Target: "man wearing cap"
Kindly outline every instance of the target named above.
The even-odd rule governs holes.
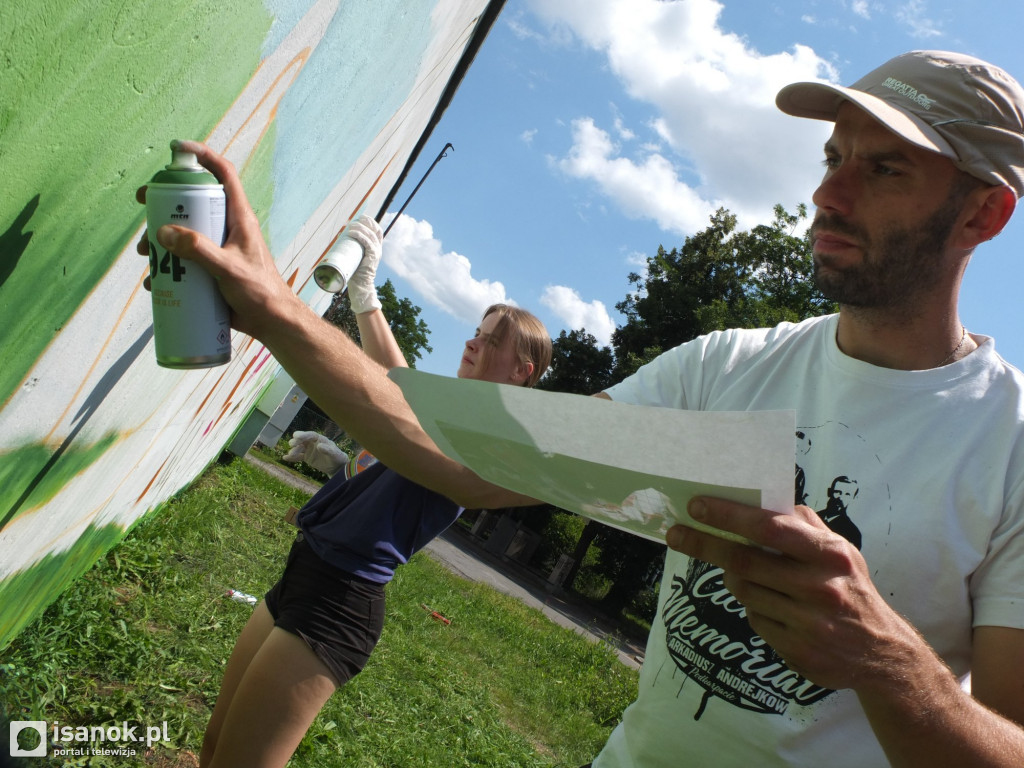
[[[796,410],[799,439],[794,442],[800,499],[791,515],[710,499],[694,500],[691,515],[752,541],[752,547],[678,526],[669,530],[666,567],[636,699],[593,764],[597,768],[844,766],[1024,766],[1024,376],[999,358],[991,338],[965,330],[956,311],[960,282],[973,249],[1002,230],[1024,189],[1024,90],[1004,72],[974,58],[938,52],[916,52],[895,58],[848,88],[805,82],[782,89],[777,104],[789,114],[833,121],[813,225],[815,280],[840,306],[839,314],[769,329],[716,332],[669,351],[602,396],[630,403],[703,410]],[[228,189],[229,236],[223,249],[177,226],[160,229],[160,241],[179,256],[196,259],[217,275],[237,328],[262,340],[297,383],[360,443],[403,475],[468,507],[505,507],[531,501],[489,485],[433,448],[398,390],[345,335],[316,316],[281,279],[231,164],[201,145],[188,146]]]
[[[760,544],[752,548],[682,527],[672,528],[658,611],[649,637],[638,697],[593,765],[597,768],[660,768],[664,766],[1024,766],[1024,377],[996,354],[993,339],[965,330],[956,312],[960,282],[974,247],[1000,233],[1024,188],[1024,91],[1003,71],[970,57],[940,52],[915,52],[895,58],[848,88],[815,83],[790,84],[776,99],[788,114],[833,121],[812,229],[816,284],[841,306],[839,314],[766,330],[716,332],[668,352],[607,393],[612,399],[641,404],[708,410],[795,408],[801,448],[796,457],[804,500],[791,516],[710,500],[696,503],[690,514]],[[836,499],[837,482],[848,498]]]

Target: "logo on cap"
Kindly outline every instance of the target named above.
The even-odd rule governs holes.
[[[918,92],[916,88],[895,78],[889,77],[882,83],[882,87],[888,88],[908,98],[926,110],[930,110],[935,100],[924,94]]]

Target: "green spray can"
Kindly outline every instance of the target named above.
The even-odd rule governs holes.
[[[177,150],[172,142],[172,161],[148,183],[146,192],[147,236],[149,244],[151,290],[156,358],[159,366],[177,369],[207,368],[227,363],[231,358],[230,311],[213,276],[197,263],[182,260],[162,247],[157,241],[156,232],[162,225],[175,224],[200,232],[222,246],[226,235],[226,200],[223,185],[198,162],[195,154]]]

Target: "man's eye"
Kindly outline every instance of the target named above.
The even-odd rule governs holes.
[[[841,162],[839,158],[834,156],[828,156],[821,162],[825,169],[830,170],[834,170],[838,168]]]

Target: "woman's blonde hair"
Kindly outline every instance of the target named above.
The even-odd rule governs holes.
[[[519,364],[533,363],[533,370],[524,383],[524,386],[531,387],[535,385],[550,365],[552,357],[552,342],[546,327],[535,315],[521,308],[503,304],[493,304],[484,312],[483,319],[495,313],[499,319],[490,337],[500,344],[509,336]],[[488,366],[489,347],[485,347],[482,354],[484,370]]]

